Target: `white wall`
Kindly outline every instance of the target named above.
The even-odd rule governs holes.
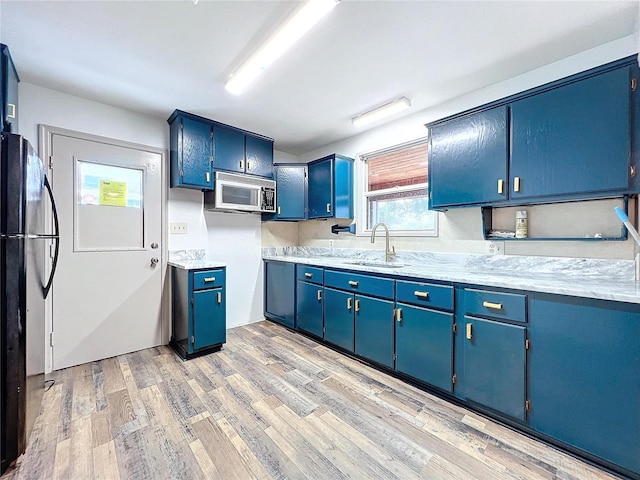
[[[636,36],[629,36],[576,55],[489,87],[478,90],[436,106],[299,156],[298,161],[307,162],[334,153],[338,153],[355,158],[359,155],[426,136],[427,131],[424,124],[522,91],[636,53],[638,49]],[[436,238],[394,238],[393,242],[398,250],[484,253],[487,242],[483,240],[480,208],[458,208],[440,214],[440,236]],[[367,238],[343,234],[335,235],[330,233],[331,221],[308,221],[299,223],[297,239],[290,226],[269,222],[262,227],[267,246],[290,245],[295,241],[301,245],[330,247],[331,243],[336,247],[380,249],[380,245],[371,245]],[[629,240],[622,242],[549,241],[505,242],[505,253],[510,254],[632,259],[634,250],[633,242]],[[571,217],[577,230],[590,231],[590,226],[593,222],[592,209],[588,203],[584,202],[578,211],[572,210]],[[549,215],[541,207],[529,207],[531,223],[536,219],[547,224],[557,221],[555,216]],[[615,214],[611,211],[612,218],[616,221]]]

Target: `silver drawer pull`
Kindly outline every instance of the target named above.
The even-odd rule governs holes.
[[[471,340],[473,335],[472,331],[473,333],[472,323],[467,323],[466,326],[466,338],[469,340]]]
[[[483,304],[483,306],[487,308],[498,309],[498,310],[502,309],[502,304],[498,303],[494,303],[486,301],[484,301]]]
[[[208,283],[215,282],[215,277],[207,277],[203,279],[204,283]]]
[[[313,275],[310,273],[306,273],[304,274],[306,278],[312,278]]]
[[[222,294],[223,293],[219,292],[217,294],[217,303],[220,304],[221,304],[222,300]]]
[[[352,306],[352,298],[347,298],[347,309],[350,310],[351,310]]]
[[[414,295],[417,297],[424,298],[428,298],[429,295],[428,292],[416,291],[414,291]]]
[[[358,282],[356,281],[348,281],[348,284],[353,287],[357,287],[358,286]]]
[[[401,308],[397,308],[396,311],[396,321],[398,322],[402,322],[402,310]]]
[[[317,293],[317,300],[320,301],[322,300],[322,290],[318,290]]]

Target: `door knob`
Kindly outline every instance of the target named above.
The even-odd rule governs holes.
[[[157,257],[153,257],[151,260],[151,266],[152,268],[156,266],[157,265],[159,261]]]

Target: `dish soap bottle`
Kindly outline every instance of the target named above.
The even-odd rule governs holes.
[[[528,224],[527,211],[516,211],[516,229],[515,238],[527,238],[528,234]]]

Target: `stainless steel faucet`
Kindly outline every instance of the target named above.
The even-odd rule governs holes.
[[[389,262],[391,257],[395,257],[396,253],[394,247],[389,248],[389,230],[387,226],[383,223],[378,223],[373,227],[371,237],[371,243],[375,243],[375,235],[376,229],[380,226],[384,228],[386,241],[385,248],[385,262]]]

